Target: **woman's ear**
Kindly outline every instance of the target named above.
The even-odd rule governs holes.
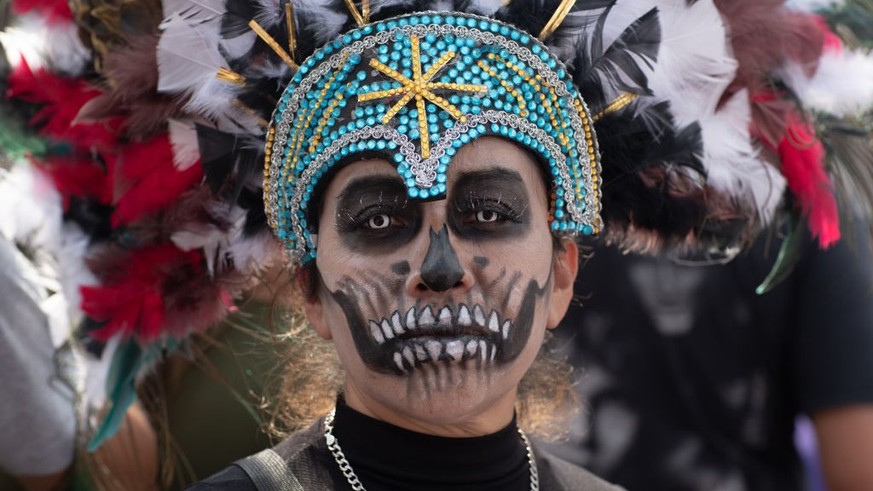
[[[310,323],[319,336],[326,340],[332,340],[332,334],[325,317],[325,314],[321,300],[321,283],[316,267],[308,267],[299,269],[297,277],[301,291],[303,292],[303,299],[304,311]],[[315,278],[310,277],[315,274]],[[311,287],[314,283],[315,287]]]
[[[552,266],[553,270],[553,282],[546,327],[550,329],[556,328],[567,312],[574,293],[574,285],[578,270],[578,246],[574,240],[563,240],[562,249],[556,251]]]

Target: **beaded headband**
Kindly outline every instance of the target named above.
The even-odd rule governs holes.
[[[360,152],[382,152],[391,155],[412,199],[432,199],[446,195],[446,170],[459,147],[483,135],[495,135],[515,142],[535,152],[547,165],[551,181],[550,228],[557,236],[596,235],[601,228],[599,155],[591,115],[563,64],[532,36],[505,23],[472,15],[427,12],[398,17],[362,26],[323,46],[302,63],[280,99],[267,133],[264,193],[269,225],[283,242],[293,262],[304,263],[316,257],[317,240],[307,221],[307,210],[318,181],[338,162]]]

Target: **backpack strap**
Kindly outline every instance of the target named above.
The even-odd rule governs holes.
[[[239,460],[235,462],[248,476],[253,482],[257,490],[262,491],[304,491],[304,489],[282,457],[271,449],[266,449],[258,453]]]

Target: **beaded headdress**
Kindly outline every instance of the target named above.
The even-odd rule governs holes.
[[[50,176],[63,201],[63,253],[59,255],[67,299],[85,319],[80,329],[95,350],[114,360],[106,386],[114,404],[98,437],[110,435],[135,397],[135,378],[190,337],[223,320],[267,268],[284,266],[283,247],[297,265],[311,258],[317,244],[306,212],[320,177],[356,154],[392,158],[413,199],[441,198],[446,170],[456,147],[487,133],[516,142],[538,156],[551,182],[551,228],[558,234],[592,233],[627,250],[693,255],[708,260],[739,248],[766,226],[788,232],[770,286],[790,267],[795,238],[811,232],[823,248],[840,238],[837,198],[873,216],[873,75],[870,39],[835,37],[873,22],[869,1],[846,0],[824,17],[761,0],[40,0],[12,0],[12,23],[0,35],[10,68],[3,79],[9,104],[0,105],[0,143],[7,155],[24,155]]]
[[[315,255],[314,231],[307,227],[307,210],[318,182],[335,164],[361,152],[380,152],[392,158],[411,198],[428,200],[445,195],[447,170],[457,149],[482,135],[498,135],[530,149],[545,162],[551,182],[550,227],[558,235],[595,234],[600,228],[599,160],[591,115],[562,63],[536,38],[507,24],[474,15],[428,12],[398,17],[362,26],[323,46],[303,62],[282,95],[267,133],[264,193],[269,224],[290,251],[292,258],[304,262]]]

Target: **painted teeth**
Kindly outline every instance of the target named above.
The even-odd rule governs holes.
[[[408,346],[403,349],[402,354],[403,356],[409,364],[409,365],[414,366],[415,362],[415,356],[413,353],[413,349]]]
[[[424,328],[431,328],[434,323],[434,318],[430,306],[426,306],[424,310],[419,317],[418,322],[419,327]]]
[[[394,353],[393,358],[394,363],[402,373],[423,363],[441,361],[458,362],[477,359],[484,363],[495,360],[497,352],[496,346],[483,340],[471,340],[467,341],[455,340],[444,343],[433,339],[420,344],[418,343],[405,346],[402,350]]]
[[[458,325],[465,327],[472,325],[472,320],[467,306],[462,304],[459,311],[458,320]]]
[[[427,358],[427,354],[423,346],[418,344],[414,346],[416,357],[419,361],[425,361]]]
[[[461,361],[464,351],[464,345],[462,341],[456,340],[457,341],[452,341],[446,344],[446,353],[453,358],[454,361]]]
[[[500,328],[498,317],[496,311],[492,311],[488,321],[488,329],[494,332],[498,332]]]
[[[383,334],[379,325],[375,321],[370,321],[369,325],[371,334],[378,344],[383,344],[385,340]]]
[[[440,355],[442,351],[442,344],[438,341],[428,341],[425,346],[432,360],[438,360]]]
[[[404,315],[401,311],[396,311],[388,318],[384,318],[379,321],[369,321],[368,326],[371,335],[377,344],[382,344],[404,334],[408,331],[414,331],[420,328],[450,331],[454,324],[460,327],[480,326],[507,339],[512,326],[512,320],[502,320],[496,310],[492,310],[487,316],[484,310],[478,303],[471,308],[464,304],[459,304],[456,317],[452,307],[446,306],[440,308],[435,317],[435,312],[431,306],[425,306],[419,310],[414,307],[409,308]]]
[[[477,324],[481,326],[485,326],[486,324],[484,313],[482,309],[479,305],[475,305],[473,311],[474,319]]]
[[[408,311],[406,315],[406,326],[407,330],[415,330],[417,326],[415,316],[415,310],[412,306]]]
[[[450,307],[443,307],[439,314],[439,325],[443,327],[447,327],[451,326],[452,320],[452,313]]]
[[[394,335],[393,329],[392,328],[388,321],[389,320],[383,320],[381,326],[383,332],[385,337],[385,339],[393,339]]]
[[[396,310],[391,319],[394,333],[398,335],[403,334],[405,331],[401,324],[400,314]]]

